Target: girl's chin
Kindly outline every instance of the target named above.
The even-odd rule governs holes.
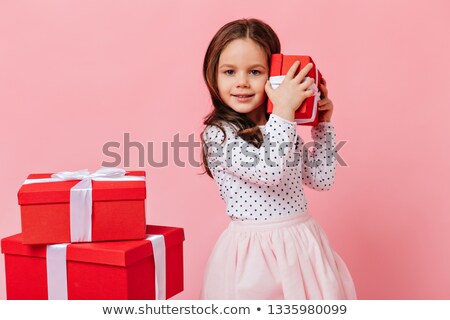
[[[255,113],[258,108],[244,108],[240,107],[242,108],[237,107],[239,108],[234,108],[232,109],[239,113],[244,114],[250,114]]]
[[[245,104],[235,103],[231,102],[228,106],[229,107],[235,111],[239,113],[246,114],[253,114],[251,113],[257,114],[260,112],[265,112],[266,107],[266,103],[263,102],[263,103],[258,106],[256,106],[253,104]]]
[[[265,109],[259,110],[261,109],[257,108],[255,109],[249,109],[245,110],[241,109],[233,109],[237,112],[241,114],[245,114],[246,116],[254,121],[259,121],[263,118],[266,118],[266,114]],[[262,113],[263,115],[260,114]]]

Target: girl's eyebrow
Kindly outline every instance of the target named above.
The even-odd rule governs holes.
[[[235,66],[231,64],[223,64],[222,66],[221,64],[219,68],[235,68]],[[256,64],[249,67],[251,69],[258,67],[265,69],[266,68],[262,65],[260,64]]]

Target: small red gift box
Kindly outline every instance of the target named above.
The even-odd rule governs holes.
[[[147,234],[157,235],[163,235],[162,243],[156,245],[153,241],[139,240],[67,244],[62,267],[66,274],[62,281],[55,269],[60,261],[49,259],[48,247],[53,247],[61,245],[22,245],[22,236],[19,234],[2,239],[1,244],[2,251],[5,255],[5,264],[7,299],[20,300],[43,300],[47,299],[94,300],[155,299],[158,289],[160,293],[158,299],[170,298],[183,290],[183,250],[184,232],[182,228],[158,226],[147,226]],[[55,280],[57,287],[64,287],[66,297],[62,298],[54,295],[62,288],[55,288]],[[162,247],[164,255],[160,255]]]
[[[271,57],[270,80],[272,87],[276,88],[281,83],[283,78],[291,67],[297,60],[300,61],[300,65],[297,70],[296,74],[309,63],[313,63],[313,67],[306,76],[314,79],[316,88],[317,89],[322,77],[321,73],[317,68],[311,57],[307,56],[275,54],[274,54]],[[320,92],[317,92],[317,94],[304,100],[300,107],[296,110],[295,119],[298,125],[305,125],[316,126],[318,123],[318,116],[317,103],[320,98]],[[272,114],[273,105],[269,98],[267,106],[267,112]]]
[[[89,181],[91,187],[90,194],[86,194],[86,187],[79,188],[82,200],[87,202],[81,205],[90,210],[89,216],[82,220],[75,214],[73,192],[82,179],[74,180],[64,180],[52,181],[58,178],[51,178],[52,174],[31,174],[18,192],[18,201],[21,208],[22,238],[24,244],[40,244],[120,240],[141,239],[145,237],[145,209],[146,187],[144,171],[134,171],[126,172],[122,169],[108,168],[104,170],[122,170],[124,176],[119,178],[115,177],[109,180],[97,181],[95,177]],[[88,237],[74,236],[80,228],[89,235]],[[76,225],[79,229],[74,229]]]

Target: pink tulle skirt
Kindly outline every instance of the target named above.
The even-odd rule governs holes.
[[[356,299],[355,287],[351,276],[343,260],[332,249],[323,230],[319,225],[308,213],[303,212],[291,216],[276,218],[269,221],[231,221],[228,227],[220,236],[209,258],[206,268],[203,286],[200,299],[318,299]]]

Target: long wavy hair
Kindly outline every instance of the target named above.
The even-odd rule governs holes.
[[[226,133],[221,123],[223,121],[230,123],[236,132],[241,138],[259,148],[263,142],[263,136],[261,131],[258,126],[243,113],[239,113],[235,111],[223,102],[220,96],[217,83],[217,72],[219,59],[222,52],[227,45],[234,40],[239,39],[247,38],[252,40],[259,44],[266,54],[269,68],[270,64],[271,55],[275,53],[280,53],[280,42],[278,37],[271,27],[261,20],[255,19],[240,19],[228,23],[220,28],[211,41],[205,55],[203,65],[203,77],[211,96],[213,106],[213,110],[204,118],[204,126],[215,125],[224,133],[225,138],[222,143],[226,140]],[[205,168],[205,172],[212,178],[213,177],[209,168],[207,159],[208,147],[203,138],[203,131],[200,135],[202,146],[202,164]],[[266,111],[266,120],[270,116]],[[267,104],[267,96],[264,103]]]

